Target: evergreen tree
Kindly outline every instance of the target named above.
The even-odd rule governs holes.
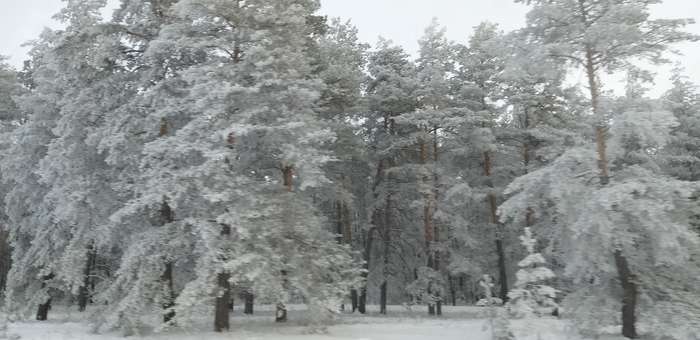
[[[459,67],[455,80],[456,84],[456,97],[460,104],[472,112],[469,118],[469,124],[465,127],[463,140],[458,143],[462,145],[464,154],[477,167],[470,167],[469,173],[461,176],[468,179],[468,184],[472,189],[470,195],[470,204],[475,210],[471,218],[482,227],[481,235],[487,238],[488,243],[495,244],[496,266],[498,272],[499,296],[504,302],[507,298],[508,286],[508,272],[505,241],[506,231],[503,224],[498,223],[497,209],[505,173],[502,167],[506,162],[502,157],[506,157],[509,153],[499,139],[498,134],[503,109],[499,103],[503,98],[499,77],[505,66],[507,55],[502,52],[500,41],[502,33],[495,24],[485,22],[475,28],[467,46],[463,46],[458,57]],[[494,268],[489,263],[488,267]]]
[[[386,314],[387,300],[404,292],[406,283],[416,279],[416,271],[418,267],[424,267],[423,261],[418,262],[419,250],[424,249],[423,228],[416,221],[423,221],[410,206],[418,198],[413,168],[404,165],[417,157],[416,141],[411,137],[414,130],[413,126],[398,122],[401,116],[415,111],[420,106],[415,94],[418,88],[417,69],[403,49],[392,45],[390,41],[380,39],[378,47],[369,55],[367,87],[368,116],[366,120],[366,129],[370,131],[369,142],[370,157],[374,175],[372,196],[369,214],[371,226],[368,231],[367,258],[372,258],[372,251],[377,251],[379,255],[370,267],[370,282],[377,282],[379,286],[380,313]],[[375,235],[379,244],[374,242]]]
[[[676,68],[672,77],[673,86],[663,97],[665,108],[672,112],[679,122],[678,127],[674,129],[672,139],[663,152],[668,153],[666,162],[669,174],[674,177],[685,180],[692,181],[700,181],[700,132],[700,93],[695,85],[684,76],[681,69]]]
[[[671,43],[698,39],[693,35],[682,31],[683,27],[693,21],[689,19],[650,19],[649,6],[659,0],[612,1],[568,0],[544,1],[518,0],[516,1],[534,5],[528,16],[528,29],[544,47],[550,57],[566,60],[577,67],[583,67],[587,77],[592,111],[595,115],[596,149],[600,183],[603,187],[610,182],[610,162],[608,154],[607,137],[608,118],[601,94],[603,90],[599,75],[600,71],[614,71],[630,67],[631,59],[640,58],[655,63],[664,62],[663,55]],[[628,257],[634,255],[623,252],[622,245],[612,245],[614,262],[618,270],[623,291],[623,337],[636,338],[636,307],[639,290],[634,278],[635,273],[631,270]]]
[[[557,290],[546,284],[546,282],[554,278],[556,274],[546,267],[546,262],[543,256],[535,250],[536,241],[533,237],[531,229],[526,226],[524,234],[520,237],[522,245],[526,248],[528,255],[517,264],[520,268],[516,274],[515,288],[509,292],[509,300],[508,305],[510,312],[519,317],[534,315],[550,314],[558,308],[557,303],[555,302]]]
[[[98,163],[84,143],[88,130],[98,120],[103,108],[98,105],[90,106],[96,97],[112,91],[109,84],[99,83],[103,73],[109,73],[106,57],[108,53],[98,41],[99,10],[105,5],[104,1],[68,2],[66,7],[55,17],[68,25],[64,30],[44,33],[43,40],[35,45],[33,58],[26,73],[31,73],[31,91],[22,100],[28,115],[27,122],[15,131],[15,139],[35,138],[34,143],[19,143],[7,150],[9,162],[4,172],[6,180],[17,181],[41,187],[33,206],[37,213],[24,212],[10,217],[17,224],[15,253],[16,267],[34,267],[39,273],[24,269],[11,272],[11,292],[6,298],[11,312],[21,312],[25,305],[25,298],[16,299],[16,294],[31,294],[38,305],[37,319],[46,320],[53,293],[78,293],[85,298],[89,271],[84,270],[89,260],[94,241],[95,214],[104,216],[109,213],[109,190]],[[37,215],[27,238],[23,240],[21,226],[28,215]],[[32,166],[31,174],[19,174],[12,167],[20,165]],[[27,192],[7,195],[6,199],[17,199],[23,195],[34,195]],[[33,150],[33,156],[18,155]],[[106,100],[104,105],[111,105],[112,101]],[[88,175],[94,170],[94,176]]]

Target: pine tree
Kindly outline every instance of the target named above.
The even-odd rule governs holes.
[[[594,145],[589,143],[571,148],[550,165],[515,180],[509,187],[509,192],[516,193],[500,207],[503,218],[523,219],[522,213],[536,201],[535,213],[546,211],[557,219],[546,232],[563,251],[561,260],[566,263],[565,274],[574,280],[576,292],[566,296],[571,313],[584,318],[580,325],[600,328],[606,306],[589,304],[589,299],[602,294],[619,299],[618,277],[631,272],[620,272],[619,259],[609,255],[617,249],[633,254],[628,259],[630,268],[634,271],[634,283],[644,299],[634,314],[646,320],[656,320],[665,313],[680,315],[691,315],[698,312],[695,295],[699,292],[689,286],[686,275],[695,275],[698,268],[693,263],[697,248],[698,236],[689,229],[689,219],[691,214],[689,198],[695,190],[694,183],[676,180],[659,173],[658,155],[651,150],[662,148],[670,138],[670,130],[676,124],[671,113],[657,112],[630,112],[616,116],[610,131],[610,154],[615,177],[608,185],[600,187],[589,185],[596,176],[591,167],[596,157]],[[623,295],[625,301],[619,304],[625,312],[636,296]],[[679,327],[691,330],[693,321],[687,325],[678,319]],[[587,308],[602,308],[596,314]],[[667,327],[656,329],[660,336]],[[630,320],[622,318],[623,323]]]
[[[40,301],[36,319],[46,320],[51,301],[52,292],[87,294],[86,287],[89,273],[83,270],[89,261],[96,223],[93,214],[108,214],[110,199],[100,195],[109,195],[108,180],[101,176],[99,162],[84,143],[92,122],[98,120],[103,108],[93,104],[95,97],[113,91],[109,84],[101,83],[104,73],[109,74],[106,55],[110,52],[97,42],[99,17],[99,10],[105,5],[104,1],[70,2],[55,17],[68,25],[64,30],[44,33],[43,40],[36,44],[27,72],[31,74],[31,91],[22,98],[28,117],[27,122],[15,132],[15,138],[24,142],[7,150],[9,161],[4,173],[7,181],[34,183],[42,188],[32,207],[37,211],[9,217],[19,225],[15,232],[15,270],[11,272],[11,293],[6,296],[11,312],[20,312],[20,306],[24,305],[26,297],[15,300],[22,291],[34,295],[30,301]],[[22,239],[20,226],[28,215],[38,215],[33,230]],[[12,167],[21,164],[35,169],[30,175],[19,174]],[[32,157],[14,158],[17,152],[25,153],[28,147],[36,148]],[[31,193],[8,194],[7,199],[14,199]],[[36,138],[34,147],[29,145],[27,138]],[[94,176],[85,178],[91,171],[95,171]],[[105,100],[107,106],[113,102]],[[20,190],[27,190],[16,186]]]
[[[32,50],[31,63],[24,72],[31,72],[32,83],[44,85],[35,85],[30,94],[26,94],[17,100],[18,108],[27,115],[22,124],[10,133],[11,140],[17,140],[22,142],[8,145],[3,151],[2,174],[3,182],[9,189],[5,196],[5,212],[7,216],[12,253],[12,266],[8,274],[5,293],[5,303],[8,313],[26,315],[39,305],[37,319],[46,320],[52,289],[60,286],[49,279],[53,269],[53,255],[59,251],[48,238],[34,240],[43,234],[37,232],[37,226],[51,230],[50,212],[42,199],[48,189],[35,171],[27,171],[27,169],[35,169],[46,152],[47,145],[54,136],[51,132],[58,109],[55,104],[61,96],[61,79],[57,77],[58,68],[51,60],[50,44],[58,39],[55,33],[46,31]],[[32,207],[28,212],[26,206]]]
[[[700,93],[695,85],[689,81],[687,77],[683,75],[682,69],[676,68],[672,77],[673,86],[663,97],[665,108],[672,112],[679,122],[679,126],[674,130],[672,139],[664,151],[668,154],[666,162],[669,174],[674,177],[685,180],[692,181],[700,181],[700,136],[698,128],[700,123]]]
[[[138,194],[116,215],[126,222],[164,201],[176,215],[165,226],[173,231],[147,231],[139,237],[161,248],[157,252],[183,264],[194,263],[194,272],[181,271],[183,286],[172,304],[179,324],[187,324],[200,308],[214,304],[214,327],[218,332],[228,329],[230,295],[235,287],[266,300],[278,301],[277,321],[286,321],[286,302],[293,298],[304,298],[312,308],[323,310],[359,282],[360,272],[347,246],[337,244],[307,192],[330,181],[323,175],[323,166],[331,159],[328,146],[335,136],[316,111],[322,87],[321,79],[313,77],[309,44],[315,31],[308,21],[317,7],[315,1],[252,1],[183,1],[173,9],[167,23],[146,53],[151,56],[181,55],[183,63],[167,67],[169,76],[159,80],[145,99],[166,104],[152,106],[146,121],[161,123],[158,136],[144,145]],[[143,244],[125,257],[121,275],[127,277],[147,266],[138,256]],[[126,281],[114,287],[135,285],[146,294],[153,295],[147,284],[158,279],[153,272],[139,273],[147,281]],[[137,318],[146,311],[126,310],[131,318]],[[179,91],[179,98],[172,98],[172,90]]]
[[[655,63],[664,62],[663,53],[667,51],[670,44],[677,42],[698,39],[693,35],[680,30],[693,21],[688,19],[669,20],[665,19],[649,19],[649,6],[660,1],[635,0],[627,2],[580,0],[534,1],[526,0],[516,1],[534,5],[528,16],[528,29],[537,38],[547,51],[549,56],[565,60],[577,67],[583,68],[587,77],[592,111],[595,116],[596,147],[600,184],[604,186],[610,182],[610,166],[607,142],[607,131],[608,119],[601,95],[603,89],[599,73],[603,71],[614,71],[630,66],[631,59],[640,58]],[[624,292],[622,316],[623,322],[623,337],[636,338],[636,308],[639,291],[635,281],[635,273],[631,270],[628,257],[633,255],[622,252],[621,245],[613,245],[614,262],[618,269],[621,285]]]
[[[20,110],[16,102],[16,98],[24,93],[25,89],[22,86],[18,73],[8,65],[4,63],[4,57],[0,55],[0,133],[4,142],[0,144],[0,154],[12,146],[11,139],[12,133],[24,119],[24,115]],[[7,278],[11,263],[12,250],[10,246],[9,232],[9,228],[3,227],[0,231],[0,289],[4,290],[6,286]],[[0,194],[4,198],[12,187],[4,185],[0,187]],[[3,199],[0,205],[4,211],[5,207]]]
[[[192,247],[190,241],[173,235],[183,236],[189,231],[181,219],[173,198],[169,197],[167,183],[159,183],[148,175],[168,173],[172,165],[157,169],[144,168],[154,157],[146,149],[147,144],[167,137],[174,128],[169,116],[162,114],[174,105],[172,95],[184,87],[179,79],[170,76],[177,70],[192,63],[193,56],[186,51],[170,50],[161,54],[156,45],[160,30],[170,20],[169,11],[174,1],[156,1],[124,0],[115,12],[113,20],[106,24],[102,42],[117,51],[111,57],[115,65],[114,76],[121,87],[116,91],[126,99],[111,110],[104,121],[90,136],[100,152],[105,154],[107,164],[118,171],[111,184],[120,203],[104,223],[103,236],[100,241],[102,248],[117,249],[112,265],[113,276],[106,282],[96,298],[101,303],[96,316],[98,328],[120,328],[127,334],[138,332],[143,325],[143,315],[155,305],[160,305],[161,319],[166,326],[174,322],[175,277],[178,273],[178,263]],[[150,190],[154,185],[160,190],[155,193]],[[177,112],[167,112],[176,117]]]
[[[535,251],[536,241],[533,237],[531,229],[526,227],[524,233],[520,238],[522,245],[526,248],[528,255],[521,261],[517,264],[520,268],[516,274],[515,288],[509,292],[509,299],[508,306],[511,313],[519,317],[524,317],[532,315],[543,316],[541,315],[550,314],[557,309],[556,296],[557,290],[547,285],[547,281],[553,279],[556,275],[550,269],[546,267],[546,261],[542,255]]]
[[[409,233],[420,229],[412,227],[416,220],[401,213],[410,203],[415,192],[415,185],[402,185],[402,181],[409,176],[402,170],[401,165],[411,156],[406,147],[416,145],[411,139],[401,139],[409,131],[397,123],[397,116],[415,111],[418,105],[415,94],[418,85],[415,65],[409,60],[408,55],[402,48],[394,46],[388,40],[380,40],[376,50],[369,55],[368,70],[367,100],[368,104],[367,130],[371,131],[370,142],[370,155],[374,174],[372,200],[369,206],[370,226],[367,232],[365,256],[371,274],[378,276],[380,313],[386,314],[386,307],[389,296],[389,283],[395,281],[400,291],[402,283],[398,280],[390,280],[402,274],[414,278],[414,272],[411,268],[399,267],[397,263],[399,259],[413,260],[415,255],[409,251],[404,253],[403,249],[417,247],[424,243]],[[373,261],[372,251],[378,251],[380,255]],[[367,299],[361,293],[360,302],[361,306]],[[408,247],[401,246],[404,242],[409,243]],[[375,234],[379,244],[375,243]]]
[[[365,103],[362,96],[363,83],[365,79],[364,69],[366,65],[368,45],[360,42],[357,29],[349,22],[342,22],[336,18],[329,22],[323,35],[318,36],[318,61],[311,63],[315,67],[315,71],[324,83],[319,106],[323,119],[331,127],[337,139],[330,149],[335,158],[324,166],[326,177],[333,180],[332,185],[324,185],[317,189],[318,195],[313,193],[322,203],[323,209],[330,222],[334,221],[338,242],[349,245],[354,249],[362,252],[361,231],[367,223],[365,200],[371,187],[366,179],[371,175],[367,156],[365,135],[360,126],[352,123],[361,118],[365,111]],[[352,312],[359,309],[360,293],[356,287],[351,290],[350,295]]]
[[[505,302],[508,290],[508,274],[505,239],[506,233],[503,225],[499,223],[497,213],[501,181],[504,174],[501,170],[500,157],[504,155],[503,145],[498,139],[499,117],[503,109],[497,104],[502,98],[498,75],[504,70],[506,57],[498,43],[502,33],[495,24],[485,22],[476,27],[468,45],[463,47],[458,57],[459,67],[456,77],[456,96],[463,106],[472,112],[466,132],[466,138],[462,143],[469,145],[464,155],[474,160],[480,167],[469,170],[470,187],[478,190],[472,190],[471,195],[475,202],[481,203],[481,210],[475,214],[481,221],[477,222],[487,230],[494,230],[488,233],[495,244],[496,264],[498,270],[499,296]]]
[[[115,71],[114,56],[118,51],[113,46],[99,42],[105,29],[101,25],[100,11],[105,5],[105,1],[79,2],[70,3],[56,16],[68,24],[64,39],[56,50],[60,58],[65,58],[65,74],[69,74],[71,87],[67,88],[58,104],[60,109],[56,124],[52,131],[56,138],[49,143],[46,155],[39,163],[38,172],[50,188],[44,198],[52,210],[53,229],[62,229],[63,235],[71,235],[62,253],[57,259],[56,278],[64,282],[68,291],[77,296],[79,310],[84,311],[91,294],[90,287],[98,274],[93,265],[100,251],[97,246],[100,235],[98,228],[116,208],[119,203],[111,185],[116,173],[105,161],[105,155],[100,153],[95,142],[89,138],[96,127],[103,123],[106,113],[123,104],[126,98],[115,94],[120,90],[117,78],[112,76]]]

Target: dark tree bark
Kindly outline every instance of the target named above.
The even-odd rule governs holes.
[[[175,315],[175,311],[173,310],[174,302],[176,298],[174,293],[173,280],[173,265],[170,261],[165,264],[165,269],[163,274],[160,280],[166,284],[166,291],[164,292],[166,300],[162,305],[163,311],[164,311],[163,318],[164,323],[168,323],[174,320]]]
[[[229,280],[231,275],[227,273],[219,273],[217,279],[218,286],[221,291],[220,296],[217,296],[215,304],[215,311],[214,330],[217,332],[221,332],[229,330],[230,326],[229,322],[230,318],[230,310],[229,306],[231,299],[231,286]]]
[[[358,308],[358,290],[356,289],[352,289],[351,292],[351,300],[352,312],[354,313]]]
[[[498,221],[497,210],[498,207],[496,194],[492,191],[488,193],[489,214],[489,222],[496,227],[496,249],[498,261],[500,292],[499,297],[503,302],[507,301],[508,287],[506,261],[503,240],[503,236],[501,230],[501,226]],[[486,151],[484,154],[484,173],[489,179],[488,184],[493,190],[493,183],[490,177],[492,176],[492,160],[490,152]]]
[[[366,297],[367,289],[365,285],[362,289],[361,287],[360,293],[358,299],[358,311],[363,314],[367,313],[366,312],[366,301],[367,295]]]
[[[622,335],[627,338],[634,339],[638,338],[636,327],[636,309],[638,293],[638,289],[635,276],[632,273],[628,262],[621,250],[616,250],[614,256],[620,282],[623,290],[622,307]]]
[[[606,186],[610,183],[609,164],[607,153],[607,120],[600,108],[600,100],[601,86],[597,73],[600,68],[600,61],[592,45],[586,44],[584,61],[591,99],[591,106],[597,121],[595,126],[596,140],[596,150],[598,158],[599,181],[601,186]],[[625,254],[619,249],[614,252],[614,259],[623,293],[621,314],[622,324],[622,336],[633,339],[638,337],[636,330],[636,308],[638,296],[638,288],[635,276],[632,272]],[[578,0],[581,24],[588,26],[592,25],[591,16],[584,1]]]
[[[499,295],[502,301],[505,302],[508,300],[508,293],[507,272],[505,258],[505,252],[502,239],[498,238],[496,241],[496,247],[498,255],[499,280],[500,286],[500,293]]]
[[[51,307],[51,303],[52,299],[50,298],[44,303],[39,305],[38,308],[36,316],[36,320],[41,321],[46,321],[48,318],[48,313]]]
[[[385,279],[380,286],[380,314],[387,314],[387,282]]]
[[[374,233],[379,230],[383,230],[381,225],[383,212],[381,208],[377,207],[372,213],[371,220],[372,227],[367,231],[364,245],[365,247],[363,254],[364,266],[364,272],[361,274],[363,279],[363,284],[360,290],[358,298],[358,311],[363,314],[366,314],[367,288],[367,280],[370,266],[371,254],[374,238]],[[373,190],[374,199],[378,200],[379,197],[378,188],[382,181],[382,177],[384,173],[384,161],[380,160],[378,163]]]
[[[283,180],[283,185],[287,192],[293,192],[293,183],[294,167],[291,165],[285,165],[281,168]],[[276,304],[276,311],[275,322],[287,322],[287,310],[286,306],[284,302],[281,301]],[[283,282],[284,289],[287,289],[287,281],[286,276],[287,274],[285,270],[282,270],[281,274]]]
[[[94,257],[96,257],[95,251],[92,245],[88,246],[86,263],[84,273],[83,285],[80,287],[78,297],[78,303],[79,311],[82,312],[86,310],[87,305],[90,300],[90,292],[89,288],[91,284],[91,279],[93,268],[95,261]]]
[[[8,238],[9,232],[3,228],[0,228],[0,291],[4,292],[6,285],[7,277],[11,264],[11,249]]]
[[[229,322],[230,318],[231,303],[232,299],[230,279],[230,274],[226,272],[222,272],[217,275],[217,283],[220,291],[215,301],[215,311],[214,330],[217,332],[221,332],[229,330],[230,326]],[[220,234],[222,238],[227,238],[231,233],[231,226],[223,224]]]
[[[52,299],[50,296],[46,301],[38,306],[36,317],[36,320],[41,321],[46,321],[48,318],[48,313],[51,308],[51,305]],[[46,288],[46,281],[53,279],[54,275],[52,272],[51,274],[47,275],[42,278],[42,288]]]
[[[162,305],[163,311],[164,311],[163,318],[164,323],[169,323],[175,318],[174,303],[176,298],[174,290],[173,269],[173,263],[170,261],[166,261],[164,271],[161,276],[161,282],[163,282],[166,291],[164,293],[165,300]],[[166,198],[164,196],[160,211],[160,215],[162,226],[174,222],[175,218],[174,213],[168,203]]]
[[[245,298],[244,307],[244,314],[253,315],[254,313],[254,294],[250,292],[245,292],[244,300]]]
[[[432,204],[432,210],[430,214],[431,224],[433,231],[433,242],[440,242],[440,230],[433,220],[434,219],[434,215],[438,208],[439,188],[439,179],[437,171],[433,170],[433,183],[432,187],[433,191]],[[435,166],[437,166],[439,159],[438,127],[436,125],[433,129],[433,161]],[[432,250],[433,256],[433,264],[432,269],[437,273],[441,272],[440,258],[442,256],[438,250]],[[434,295],[436,311],[437,316],[442,316],[442,297],[438,291]]]
[[[392,220],[393,202],[393,194],[387,189],[385,205],[383,213],[384,213],[382,225],[382,233],[381,233],[383,244],[383,260],[384,264],[383,273],[383,281],[380,287],[380,314],[387,314],[388,279],[389,275],[390,252],[392,235],[391,236],[393,219]],[[390,172],[387,176],[387,183],[390,183],[394,179]],[[389,167],[394,166],[394,162],[390,160],[387,161]]]
[[[365,314],[366,312],[367,283],[367,279],[369,271],[371,251],[374,238],[374,234],[377,230],[376,227],[371,227],[367,233],[367,240],[365,245],[365,249],[363,253],[364,263],[364,270],[362,274],[363,284],[360,290],[358,298],[358,304],[357,308],[360,313]]]

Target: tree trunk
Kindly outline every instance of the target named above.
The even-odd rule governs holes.
[[[217,332],[222,332],[230,329],[229,321],[230,317],[230,311],[229,306],[231,299],[231,289],[229,280],[231,275],[227,273],[219,273],[217,277],[217,281],[219,288],[221,291],[215,302],[215,311],[214,330]]]
[[[164,286],[164,301],[162,305],[163,311],[164,311],[163,318],[164,323],[169,323],[174,319],[175,315],[174,306],[175,296],[173,278],[173,263],[170,261],[166,261],[164,271],[161,276],[161,281]],[[168,203],[166,198],[164,196],[160,211],[160,215],[162,227],[175,221],[174,213]],[[162,124],[166,125],[165,133],[167,133],[167,122]]]
[[[293,181],[294,167],[291,165],[284,165],[282,168],[283,185],[286,189],[287,192],[293,192]],[[276,306],[275,322],[287,322],[287,309],[285,304],[283,301],[279,301]],[[283,269],[281,273],[283,282],[284,289],[287,289],[287,281],[286,277],[287,273]]]
[[[433,230],[433,242],[440,242],[440,230],[434,220],[434,215],[437,210],[439,193],[439,177],[436,168],[439,160],[438,137],[438,127],[436,126],[433,131],[433,160],[434,164],[433,169],[433,182],[432,189],[433,189],[431,218]],[[440,264],[441,254],[436,248],[433,252],[434,259],[433,260],[433,269],[436,273],[440,273]],[[442,298],[439,291],[435,294],[436,306],[436,312],[437,316],[442,316]]]
[[[621,250],[616,250],[614,256],[619,278],[623,292],[622,305],[621,314],[622,312],[622,335],[627,338],[634,339],[638,337],[636,329],[636,309],[638,292],[638,288],[635,281],[636,277],[632,273],[628,262]]]
[[[498,208],[496,195],[493,191],[494,186],[491,178],[492,174],[492,161],[490,152],[486,151],[484,154],[484,171],[486,176],[489,177],[488,184],[491,189],[488,195],[489,211],[489,222],[496,227],[496,248],[498,261],[500,292],[499,297],[505,302],[507,299],[508,290],[507,273],[505,254],[502,231],[498,220],[497,209]]]
[[[596,138],[596,143],[598,158],[599,177],[601,185],[607,185],[609,182],[609,174],[607,154],[607,122],[602,112],[600,112],[600,90],[597,77],[593,51],[590,46],[586,46],[586,71],[589,84],[589,88],[591,99],[591,106],[597,121],[595,126]]]
[[[596,143],[598,158],[599,178],[600,184],[604,186],[609,183],[609,166],[607,156],[607,121],[600,109],[600,84],[598,83],[597,70],[598,65],[595,59],[595,52],[592,46],[587,44],[585,47],[585,64],[591,98],[591,104],[594,114],[598,120],[595,127],[596,137]],[[621,310],[623,326],[622,335],[628,338],[637,338],[635,326],[636,322],[636,308],[638,293],[637,285],[634,276],[631,272],[627,259],[621,250],[616,250],[614,255],[615,261],[623,291],[622,312]],[[588,13],[582,0],[578,1],[582,17],[583,24],[588,24]]]
[[[215,311],[214,330],[217,332],[222,332],[230,329],[230,325],[229,323],[232,297],[230,280],[230,274],[226,272],[222,272],[217,275],[217,282],[219,290],[215,302]],[[231,234],[231,226],[222,223],[220,234],[222,238],[228,238]]]
[[[432,245],[434,233],[432,217],[431,201],[430,192],[422,192],[424,202],[423,213],[423,224],[425,251],[427,258],[427,267],[433,269],[434,267],[434,263]],[[422,186],[424,191],[428,184],[428,170],[426,166],[428,157],[426,143],[424,139],[420,137],[419,144],[419,153],[421,168],[421,182],[419,186],[419,193]],[[432,287],[433,283],[432,281],[428,283],[427,292],[429,296],[428,307],[428,315],[435,315],[435,307]]]
[[[39,305],[38,308],[36,316],[36,320],[41,321],[46,321],[48,318],[48,311],[49,311],[51,307],[51,303],[52,299],[50,298],[44,303]]]
[[[358,293],[357,289],[352,289],[351,292],[351,300],[352,312],[354,313],[358,308]]]
[[[41,321],[46,321],[48,318],[48,313],[51,308],[51,303],[52,299],[50,296],[46,301],[38,306],[36,317],[36,320]],[[52,272],[51,274],[47,275],[42,278],[42,286],[41,284],[42,289],[46,287],[46,281],[50,280],[55,276]]]
[[[245,292],[244,297],[245,301],[244,302],[244,314],[251,315],[255,314],[254,313],[254,294],[251,292]]]
[[[89,245],[87,252],[87,257],[84,272],[83,285],[80,287],[78,297],[78,303],[79,311],[81,312],[85,311],[88,303],[90,299],[90,294],[89,290],[95,255],[95,251],[92,245]]]
[[[499,279],[500,281],[500,297],[503,302],[506,302],[508,299],[508,290],[507,275],[505,257],[505,252],[502,239],[496,239],[496,246],[498,254]]]
[[[364,260],[364,270],[362,274],[363,280],[363,284],[360,290],[358,300],[358,304],[357,308],[360,313],[365,314],[366,312],[367,283],[367,279],[369,271],[371,251],[374,238],[374,234],[377,229],[375,227],[371,227],[367,233],[367,240],[365,245],[365,249],[363,254]]]
[[[391,230],[393,202],[393,196],[391,192],[387,192],[385,205],[383,227],[382,237],[383,239],[383,257],[384,265],[383,272],[384,280],[380,287],[380,314],[387,314],[387,300],[388,290],[389,268],[389,263],[391,243]],[[387,177],[387,182],[389,182],[391,177],[389,174]]]
[[[173,283],[173,266],[172,262],[167,262],[165,265],[165,269],[163,275],[161,276],[161,280],[165,285],[165,301],[162,306],[164,312],[163,319],[164,323],[172,322],[175,316],[174,305],[175,297]]]
[[[0,227],[0,292],[4,292],[6,287],[7,275],[11,266],[11,247],[8,240],[9,232]]]
[[[421,138],[419,141],[420,159],[420,163],[422,166],[422,171],[421,180],[423,188],[431,187],[429,191],[423,192],[424,205],[423,214],[423,221],[425,250],[427,257],[427,267],[439,273],[438,253],[433,249],[433,242],[437,242],[437,231],[435,227],[433,214],[435,210],[437,198],[437,173],[433,172],[433,183],[430,183],[429,169],[427,168],[428,160],[428,146],[426,140]],[[430,296],[428,303],[428,315],[441,315],[441,298],[434,288],[435,282],[430,281],[428,285],[427,291]],[[433,155],[433,160],[436,164],[438,158],[437,153],[437,137],[435,137],[432,147]],[[429,132],[430,131],[426,131],[426,136]]]
[[[456,292],[455,281],[453,277],[448,273],[448,279],[447,279],[449,284],[450,298],[452,306],[456,306]]]
[[[358,300],[358,310],[361,314],[365,314],[366,312],[366,307],[367,289],[366,285],[361,288]]]
[[[380,286],[380,314],[382,314],[386,315],[387,313],[387,282],[385,279]]]

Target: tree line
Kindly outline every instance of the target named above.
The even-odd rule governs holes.
[[[0,66],[0,96],[3,241],[1,266],[6,311],[46,320],[53,301],[73,301],[82,312],[88,308],[97,328],[137,332],[155,315],[162,327],[188,324],[204,311],[213,314],[215,331],[228,330],[231,306],[241,300],[250,314],[256,302],[276,305],[275,321],[286,322],[288,303],[306,303],[312,324],[329,319],[335,306],[366,314],[368,303],[376,303],[384,315],[388,304],[425,304],[430,315],[441,315],[443,304],[472,304],[482,298],[483,274],[496,277],[495,295],[506,302],[517,281],[518,258],[537,255],[533,263],[551,262],[556,275],[546,275],[582,328],[621,323],[623,336],[637,338],[637,319],[688,329],[697,328],[698,302],[698,181],[700,177],[700,93],[678,67],[674,72],[672,89],[659,98],[649,97],[651,73],[638,63],[664,64],[672,44],[699,39],[683,30],[691,19],[651,19],[649,0],[518,0],[532,7],[525,28],[506,33],[488,21],[475,27],[465,42],[450,41],[436,20],[425,31],[415,58],[387,39],[372,47],[361,41],[353,24],[318,15],[318,0],[122,0],[110,20],[102,19],[105,0],[68,1],[56,17],[65,28],[45,31],[35,42],[22,71]],[[605,82],[605,72],[626,74],[626,94],[616,96]],[[584,86],[569,81],[577,73],[583,74]],[[525,229],[528,246],[523,250],[518,239]]]

